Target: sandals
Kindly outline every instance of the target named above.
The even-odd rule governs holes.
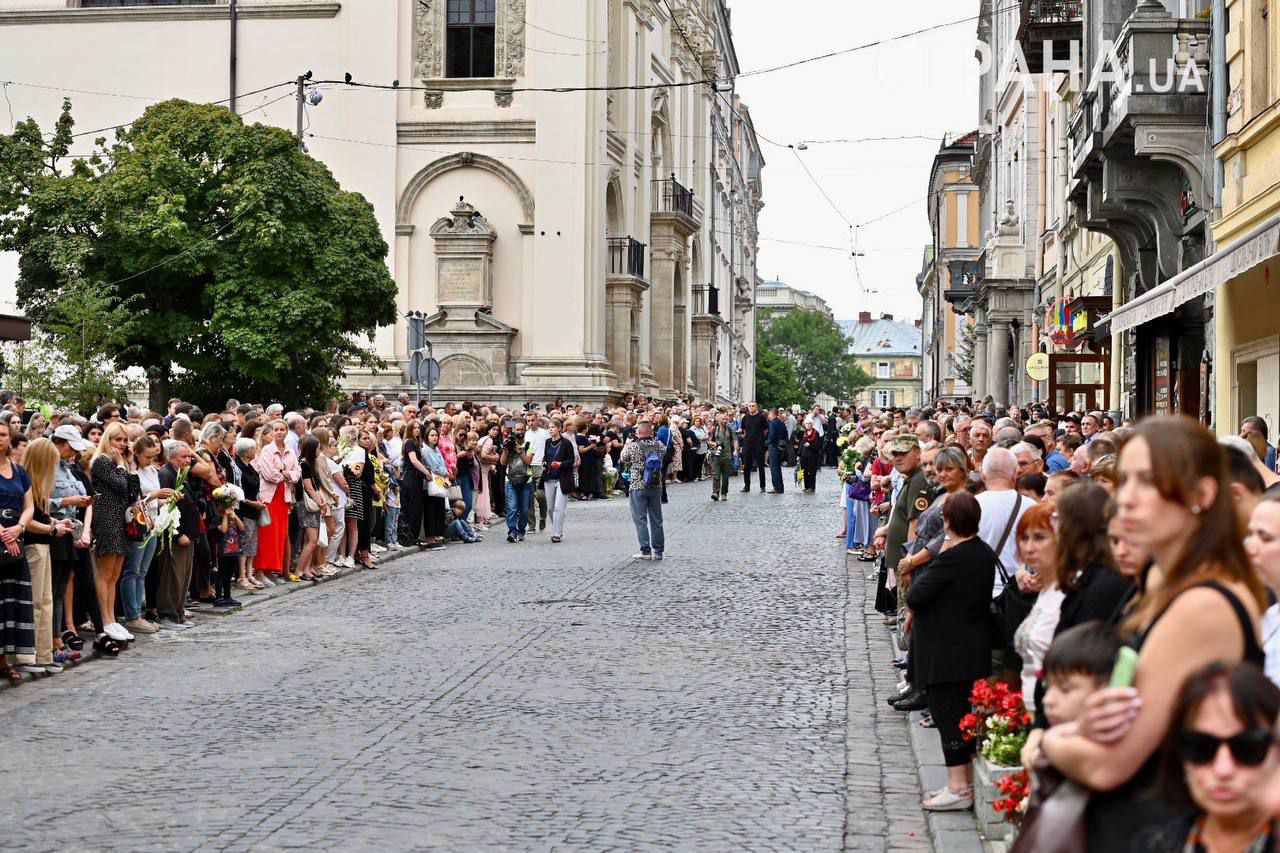
[[[945,788],[940,792],[923,801],[922,806],[924,810],[936,812],[965,811],[973,808],[974,802],[972,791],[965,794],[959,794],[952,792],[949,788]]]
[[[98,654],[109,657],[116,657],[122,649],[121,645],[104,633],[96,638],[93,644],[93,648]]]
[[[74,651],[81,651],[84,647],[84,640],[76,633],[72,631],[65,631],[61,636],[62,643]]]
[[[237,581],[237,588],[244,590],[255,590],[256,588],[253,583],[246,578],[242,578]]]

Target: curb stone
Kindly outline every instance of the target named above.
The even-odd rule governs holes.
[[[926,824],[936,853],[998,853],[982,836],[973,812],[924,812]],[[934,790],[946,784],[946,769],[939,739],[935,729],[923,729],[919,724],[923,716],[923,712],[912,712],[908,715],[909,741],[922,792]],[[896,654],[896,642],[893,632],[886,630],[885,634],[891,654]]]
[[[341,568],[337,573],[314,584],[304,582],[292,583],[283,583],[252,593],[246,590],[235,590],[243,596],[239,598],[241,607],[223,608],[198,605],[193,609],[197,616],[227,617],[248,608],[297,592],[316,588],[330,582],[370,570],[359,564],[352,568]],[[406,555],[419,553],[413,547],[395,551],[387,551],[380,555],[377,572]],[[63,677],[72,670],[98,660],[98,656],[93,652],[91,643],[87,642],[80,660],[64,665]],[[0,692],[58,677],[53,674],[39,675],[25,675],[22,684],[14,685],[6,679],[0,681]],[[145,635],[137,638],[134,643],[147,645],[161,635]]]

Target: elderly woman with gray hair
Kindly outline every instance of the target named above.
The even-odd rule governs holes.
[[[244,525],[241,535],[237,587],[247,590],[263,589],[266,585],[252,577],[252,564],[257,552],[257,535],[258,525],[266,505],[259,497],[262,479],[252,464],[258,453],[258,444],[253,438],[243,437],[237,440],[234,447],[233,475],[236,483],[244,493],[244,500],[240,503],[238,514]]]

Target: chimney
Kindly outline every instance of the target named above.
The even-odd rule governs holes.
[[[922,328],[922,320],[917,318],[914,322],[914,326],[917,328]]]
[[[872,322],[871,316],[870,312],[864,311],[859,313],[858,320],[859,324],[868,324]]]
[[[881,319],[888,321],[893,321],[894,318],[892,314],[885,313],[881,314]]]

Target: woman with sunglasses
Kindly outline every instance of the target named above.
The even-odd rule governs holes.
[[[1215,853],[1267,853],[1275,850],[1274,833],[1277,825],[1266,800],[1267,783],[1280,769],[1280,759],[1273,732],[1280,710],[1280,690],[1253,664],[1214,662],[1192,674],[1185,682],[1175,707],[1170,734],[1166,741],[1160,794],[1182,816],[1141,832],[1131,849],[1142,851],[1203,851]]]
[[[1258,618],[1266,602],[1265,592],[1245,553],[1227,480],[1224,451],[1210,432],[1189,417],[1151,417],[1138,426],[1120,454],[1120,477],[1116,500],[1121,531],[1136,546],[1148,550],[1161,572],[1161,584],[1141,599],[1127,622],[1138,658],[1134,688],[1106,688],[1092,694],[1078,723],[1050,728],[1041,742],[1041,752],[1062,774],[1094,791],[1085,817],[1090,851],[1126,850],[1139,830],[1168,817],[1167,807],[1145,793],[1158,774],[1158,748],[1174,726],[1173,711],[1183,681],[1217,660],[1232,664],[1246,661],[1262,667],[1263,653],[1258,641]],[[1079,485],[1069,488],[1057,502],[1060,520],[1065,500]]]

